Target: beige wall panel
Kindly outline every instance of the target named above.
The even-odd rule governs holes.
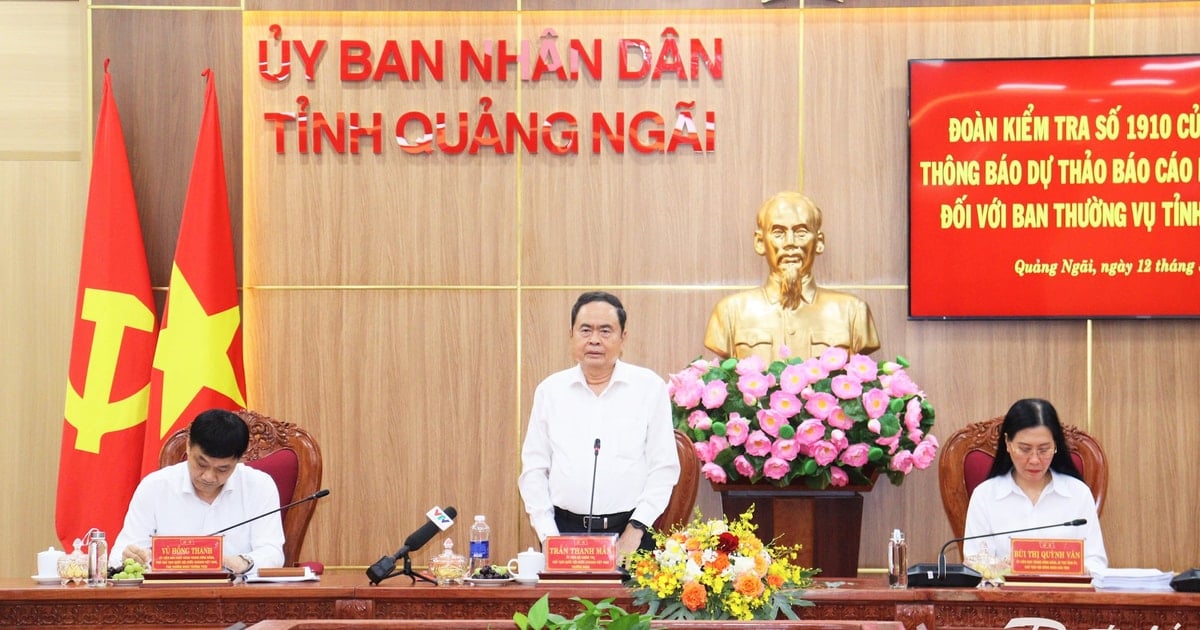
[[[804,189],[825,211],[826,252],[820,261],[822,277],[840,283],[907,283],[907,154],[908,58],[985,57],[1085,54],[1088,34],[1087,7],[1011,8],[809,11],[804,14]]]
[[[1156,54],[1196,54],[1196,43],[1200,36],[1200,13],[1193,2],[1101,5],[1096,6],[1095,55]]]
[[[801,0],[725,0],[522,0],[522,8],[527,11],[581,10],[594,11],[617,11],[621,10],[652,11],[659,10],[680,13],[691,10],[715,9],[736,10],[747,9],[752,10],[800,8]]]
[[[466,111],[474,122],[482,111],[480,98],[491,98],[491,112],[516,111],[516,88],[510,84],[464,83],[458,80],[458,42],[516,38],[515,17],[501,14],[365,13],[305,13],[295,14],[249,13],[246,19],[246,71],[247,235],[258,245],[247,253],[246,266],[253,271],[247,284],[268,285],[304,284],[311,285],[513,284],[516,277],[516,156],[495,154],[486,148],[477,153],[413,155],[402,152],[394,139],[395,122],[406,112],[447,113],[452,121]],[[421,82],[341,82],[337,63],[340,40],[361,39],[378,51],[387,40],[419,40],[431,49],[439,38],[446,42],[446,79],[439,83],[423,73]],[[293,126],[283,154],[276,153],[274,126],[264,121],[265,112],[295,112],[300,97],[308,97],[312,110],[333,120],[337,112],[365,114],[365,125],[374,111],[382,114],[383,148],[378,156],[366,145],[358,156],[328,149],[301,154]],[[312,82],[304,81],[298,62],[292,76],[280,84],[267,82],[257,72],[258,39],[267,36],[270,24],[281,24],[284,39],[300,40],[312,48],[320,38],[329,42]],[[447,133],[451,142],[458,139],[457,124]],[[408,136],[417,137],[417,125],[409,125]],[[270,67],[278,68],[278,51]]]
[[[94,111],[98,113],[104,60],[109,57],[114,93],[121,116],[153,286],[167,286],[204,106],[205,81],[201,74],[207,67],[213,70],[217,88],[232,225],[241,225],[241,189],[242,153],[239,138],[241,117],[240,14],[217,10],[104,10],[93,10],[92,62]],[[234,229],[234,250],[241,269],[241,229]]]
[[[82,106],[83,100],[83,12],[78,2],[19,2],[0,2],[0,113],[5,130],[0,136],[0,160],[80,160],[85,131]]]
[[[575,156],[535,155],[522,162],[522,279],[529,284],[563,285],[690,284],[758,282],[763,265],[751,248],[755,211],[768,194],[795,187],[799,171],[798,136],[799,24],[797,11],[739,11],[713,13],[532,14],[524,22],[530,35],[551,27],[564,39],[601,40],[605,54],[602,80],[563,84],[549,81],[523,85],[522,106],[544,114],[566,110],[586,119],[580,122],[581,151]],[[598,155],[591,152],[591,112],[602,112],[612,122],[617,112],[626,112],[626,123],[639,111],[660,112],[669,128],[674,125],[676,102],[694,102],[697,126],[703,129],[704,111],[716,112],[715,151],[703,155],[686,148],[673,154],[641,154],[628,145],[623,155],[615,154],[606,142]],[[617,41],[622,37],[646,40],[657,57],[667,28],[675,28],[685,56],[692,38],[698,38],[712,56],[717,38],[723,39],[723,79],[715,80],[702,68],[698,80],[618,81]]]
[[[467,11],[515,11],[518,4],[516,0],[344,0],[245,0],[245,10],[298,11]]]
[[[461,291],[247,290],[245,298],[248,397],[253,408],[310,429],[321,444],[324,460],[324,485],[333,491],[316,510],[302,556],[332,565],[369,565],[385,553],[393,553],[408,534],[422,523],[430,506],[455,506],[460,514],[452,533],[458,553],[465,553],[471,516],[484,513],[492,524],[493,557],[506,560],[516,555],[518,528],[525,523],[516,488],[518,465],[516,300],[514,291]],[[440,550],[440,539],[413,556],[418,565]]]
[[[198,9],[240,9],[239,0],[92,0],[91,5],[98,7],[146,7],[161,8],[171,10],[183,10],[188,11]]]
[[[56,485],[67,378],[67,372],[84,215],[83,168],[79,162],[0,162],[0,240],[0,251],[5,252],[6,263],[0,267],[0,361],[0,396],[7,402],[1,422],[6,439],[0,441],[0,479],[6,480],[6,490],[0,495],[0,566],[0,576],[29,576],[36,570],[33,554],[52,545],[59,548],[54,525]]]
[[[1158,321],[1111,321],[1095,323],[1093,433],[1105,448],[1110,468],[1109,498],[1103,518],[1110,563],[1115,566],[1138,566],[1180,571],[1200,564],[1200,542],[1196,524],[1197,502],[1194,456],[1200,449],[1200,433],[1195,429],[1200,412],[1200,401],[1196,396],[1195,358],[1200,352],[1200,337],[1196,320]]]

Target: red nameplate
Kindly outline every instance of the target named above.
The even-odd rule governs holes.
[[[153,571],[222,571],[223,536],[153,536],[152,542]]]
[[[1012,573],[1032,575],[1081,575],[1085,573],[1084,562],[1084,541],[1080,539],[1040,539],[1012,538],[1011,546]]]
[[[587,534],[548,536],[545,540],[543,548],[546,558],[546,573],[563,572],[581,573],[596,572],[612,572],[616,570],[617,557],[616,546],[618,536],[615,532],[603,534]]]

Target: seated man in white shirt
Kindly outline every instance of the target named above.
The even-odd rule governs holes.
[[[623,556],[639,548],[653,549],[653,538],[645,529],[664,511],[681,470],[675,448],[670,404],[665,381],[651,370],[619,361],[626,333],[624,308],[617,297],[603,291],[581,294],[572,310],[570,336],[572,353],[577,365],[549,376],[537,387],[522,452],[523,469],[517,482],[532,524],[541,540],[562,533],[598,532],[618,533],[617,552]]]
[[[151,565],[151,537],[157,535],[208,535],[280,507],[277,487],[270,475],[239,463],[249,444],[249,428],[237,414],[223,409],[213,409],[198,414],[190,426],[186,461],[152,472],[142,479],[131,500],[122,529],[111,548],[122,552],[110,554],[110,565],[120,568],[125,558],[133,558],[145,566]],[[278,512],[223,532],[223,565],[234,574],[245,574],[254,567],[282,567],[284,535],[280,516]]]

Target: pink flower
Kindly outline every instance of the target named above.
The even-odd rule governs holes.
[[[737,413],[731,413],[726,424],[726,437],[730,445],[737,446],[744,444],[747,439],[749,432],[749,422]]]
[[[729,444],[728,440],[724,437],[716,435],[710,435],[708,442],[710,443],[714,459],[718,455],[724,450],[728,448]]]
[[[790,469],[788,462],[776,457],[770,457],[764,463],[763,472],[765,477],[772,479],[780,479],[787,475]]]
[[[811,444],[811,455],[818,465],[823,466],[830,464],[836,459],[838,452],[836,447],[828,441],[823,440]]]
[[[920,389],[902,369],[893,374],[884,376],[880,378],[880,383],[887,391],[891,396],[899,398],[920,393]]]
[[[727,480],[727,475],[724,469],[720,466],[714,463],[706,463],[701,469],[702,474],[711,481],[717,483],[725,483]]]
[[[859,397],[862,393],[862,383],[854,377],[849,375],[843,374],[834,377],[831,382],[831,388],[834,395],[843,400],[850,400]]]
[[[761,357],[755,356],[749,356],[738,361],[735,370],[737,374],[742,375],[757,373],[761,373],[765,371],[767,367],[766,363]]]
[[[693,447],[699,460],[705,463],[712,462],[715,455],[715,453],[712,449],[712,445],[707,441],[693,442]]]
[[[705,408],[710,409],[715,409],[721,407],[724,403],[728,394],[727,384],[723,381],[718,379],[710,382],[704,386],[702,396],[702,403]]]
[[[881,430],[881,422],[877,419],[872,419],[867,422],[868,429],[872,432],[876,434],[880,434]]]
[[[798,455],[798,445],[795,439],[782,439],[776,440],[772,447],[772,455],[777,458],[787,461],[793,461]]]
[[[867,464],[869,460],[869,453],[870,447],[866,444],[858,443],[850,445],[841,453],[839,461],[847,466],[856,468],[861,467]]]
[[[753,477],[756,471],[753,465],[745,456],[739,455],[734,461],[734,466],[738,473],[746,477]]]
[[[770,452],[772,443],[769,437],[761,430],[754,430],[748,437],[744,445],[746,453],[755,456],[767,456]]]
[[[810,358],[801,363],[800,365],[806,377],[807,383],[814,383],[828,376],[829,370],[824,367],[818,359],[814,358]]]
[[[787,345],[781,345],[779,349],[779,355],[782,359],[786,359],[792,357],[792,352]]]
[[[763,397],[767,392],[772,383],[769,376],[760,372],[745,373],[739,377],[737,386],[739,390],[745,397],[757,399]]]
[[[907,428],[911,429],[915,429],[919,427],[922,416],[922,411],[920,401],[916,396],[910,398],[906,406],[904,417],[904,423]]]
[[[849,443],[844,431],[840,429],[833,429],[830,433],[829,441],[835,446],[839,453],[843,451],[848,447]]]
[[[711,418],[704,411],[697,409],[688,415],[687,422],[689,427],[706,431],[710,429],[712,425]]]
[[[812,444],[824,437],[826,429],[825,424],[819,419],[812,419],[802,422],[796,431],[795,440],[802,444]]]
[[[862,396],[863,405],[869,418],[876,419],[880,417],[887,411],[889,402],[888,394],[881,389],[873,388]]]
[[[834,408],[838,407],[838,400],[831,394],[820,392],[814,392],[805,404],[805,408],[814,418],[824,419],[828,417]]]
[[[780,389],[785,392],[793,395],[799,394],[802,389],[810,384],[803,366],[799,364],[790,364],[780,373]]]
[[[773,392],[770,398],[770,408],[786,420],[799,413],[802,407],[800,401],[794,394],[790,394],[780,390]]]
[[[907,436],[910,441],[914,443],[918,443],[924,438],[924,434],[919,428],[915,428],[908,431]]]
[[[881,437],[876,439],[875,442],[878,445],[888,447],[888,454],[894,454],[899,446],[900,435],[898,432],[896,435],[889,437]]]
[[[777,412],[771,409],[763,409],[758,411],[757,416],[758,423],[764,432],[772,437],[778,437],[780,428],[787,423],[786,419]]]
[[[845,366],[849,355],[846,349],[838,347],[827,348],[819,357],[819,361],[827,371],[833,371],[838,370]]]
[[[837,466],[831,466],[829,470],[831,475],[830,485],[836,487],[840,487],[848,485],[849,480],[846,472]]]
[[[931,435],[924,440],[917,444],[913,452],[913,463],[915,467],[922,470],[928,468],[934,460],[938,449],[938,444],[936,438]]]
[[[854,420],[839,406],[834,408],[826,419],[829,425],[839,429],[848,430],[853,428]]]
[[[878,374],[878,364],[869,357],[857,354],[850,358],[845,371],[856,378],[861,382],[868,382],[874,380]]]
[[[703,384],[698,375],[689,368],[679,373],[671,375],[668,389],[676,405],[685,409],[693,407],[699,403],[703,389]]]
[[[912,454],[907,450],[901,450],[894,454],[889,465],[890,469],[907,474],[912,471],[914,463]]]

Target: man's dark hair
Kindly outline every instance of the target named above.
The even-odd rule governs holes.
[[[624,330],[626,322],[626,312],[621,302],[615,295],[601,291],[585,292],[579,296],[574,305],[571,312],[571,327],[574,327],[579,310],[586,304],[594,302],[604,302],[613,306],[616,310],[621,330]]]
[[[189,432],[189,445],[199,446],[202,452],[209,457],[218,459],[235,458],[240,459],[247,449],[249,442],[249,432],[246,423],[236,413],[223,409],[210,409],[197,415],[190,425]]]

